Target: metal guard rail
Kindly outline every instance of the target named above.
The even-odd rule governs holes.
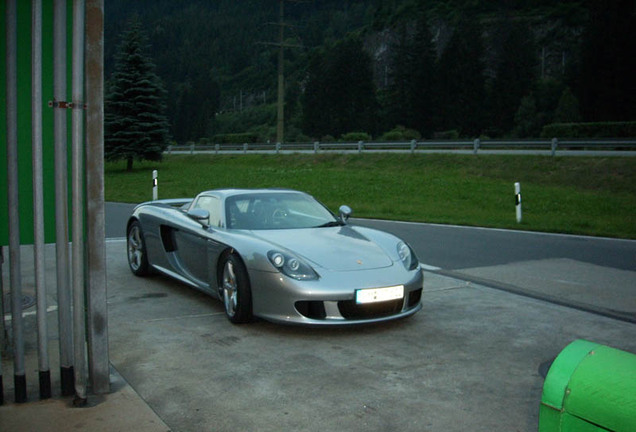
[[[226,154],[269,153],[318,153],[337,152],[343,153],[386,152],[391,151],[417,153],[435,152],[480,153],[503,153],[528,152],[536,154],[565,155],[593,155],[597,154],[623,156],[636,156],[636,140],[620,139],[590,140],[559,140],[555,138],[551,140],[451,140],[435,140],[388,142],[339,142],[285,143],[208,144],[170,145],[164,153],[171,154],[193,154],[197,153]]]

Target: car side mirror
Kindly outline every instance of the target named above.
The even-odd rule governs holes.
[[[352,214],[352,210],[349,206],[343,205],[339,207],[339,215],[342,222],[346,222]]]
[[[208,226],[210,215],[209,211],[201,208],[197,208],[189,211],[188,211],[187,215],[192,219],[198,222],[207,229]]]

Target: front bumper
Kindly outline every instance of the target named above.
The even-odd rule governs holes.
[[[319,326],[332,325],[352,325],[381,322],[408,317],[422,309],[421,298],[423,287],[423,273],[419,269],[408,272],[395,268],[348,272],[336,272],[324,275],[318,281],[296,281],[278,273],[254,271],[250,273],[254,315],[267,320],[282,323]],[[355,304],[355,293],[356,289],[379,288],[396,285],[404,285],[404,298],[368,304]]]

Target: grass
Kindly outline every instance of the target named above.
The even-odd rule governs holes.
[[[159,171],[159,198],[192,197],[202,190],[227,187],[247,188],[268,187],[286,187],[309,192],[334,211],[342,204],[350,205],[357,217],[506,228],[627,238],[636,238],[636,158],[602,157],[567,157],[488,155],[417,155],[388,153],[355,155],[334,154],[318,155],[167,155],[162,163],[136,163],[134,172],[125,172],[125,162],[107,164],[105,172],[105,195],[107,201],[124,202],[140,202],[152,199],[152,169]],[[523,222],[516,223],[513,183],[521,182],[523,202]]]

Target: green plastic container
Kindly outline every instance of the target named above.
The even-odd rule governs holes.
[[[539,432],[590,432],[595,431],[636,432],[636,355],[584,340],[576,340],[566,347],[554,361],[545,379],[540,409],[539,424]]]

